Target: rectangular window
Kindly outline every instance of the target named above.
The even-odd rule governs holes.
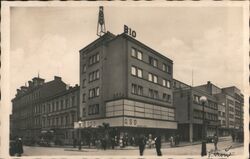
[[[163,84],[162,82],[163,86],[166,86],[166,81],[167,80],[163,79]]]
[[[133,65],[131,68],[131,74],[135,76],[136,76],[136,69]]]
[[[96,55],[96,62],[99,62],[100,60],[100,56],[98,52]]]
[[[100,92],[99,91],[99,87],[97,87],[96,90],[96,96],[99,96]]]
[[[86,71],[86,65],[84,64],[82,68],[82,73],[85,73]]]
[[[95,87],[97,88],[93,88],[89,90],[89,98],[98,97],[100,94],[99,87]]]
[[[137,51],[137,58],[140,60],[142,60],[142,52],[141,51]]]
[[[137,72],[137,76],[141,78],[142,78],[142,69],[139,69],[138,67]]]
[[[150,72],[148,75],[148,80],[152,82],[153,80],[153,76]]]
[[[72,101],[71,99],[72,104],[72,108],[75,104],[75,96],[73,96],[71,97]]]
[[[167,85],[167,88],[171,88],[171,82],[167,80],[167,84],[166,82]]]
[[[99,114],[99,104],[94,104],[96,105],[89,105],[88,112],[89,115],[92,115]]]
[[[154,94],[152,89],[149,89],[149,96],[150,98],[154,98]]]
[[[68,98],[66,100],[65,98],[65,103],[66,109],[69,105],[69,102]]]
[[[99,79],[100,77],[99,70],[97,70],[96,73],[96,79]]]
[[[138,92],[137,90],[138,95],[143,95],[143,87],[138,85]]]
[[[132,94],[136,94],[137,93],[136,89],[136,85],[134,84],[132,84],[132,91],[131,89]]]
[[[82,103],[85,103],[86,101],[86,94],[83,94],[82,97]]]
[[[154,77],[154,83],[158,83],[158,78],[155,74],[153,77]]]
[[[82,88],[85,88],[86,86],[86,79],[83,79],[82,86]]]
[[[165,71],[166,71],[166,64],[163,64],[162,66],[162,70]]]
[[[89,57],[89,65],[95,64],[96,63],[100,61],[100,57],[99,53],[97,53]]]
[[[89,74],[89,82],[91,82],[95,80],[97,80],[101,77],[100,76],[99,70],[95,70],[97,71],[94,71],[90,73]]]
[[[136,57],[136,51],[133,47],[131,50],[131,56]]]

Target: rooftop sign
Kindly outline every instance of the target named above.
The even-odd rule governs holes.
[[[130,28],[126,25],[124,25],[124,33],[125,33],[130,36],[134,38],[136,38],[136,32]]]

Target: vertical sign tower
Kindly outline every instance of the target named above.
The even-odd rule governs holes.
[[[104,17],[103,6],[100,6],[99,9],[99,14],[97,26],[97,36],[101,36],[106,33],[105,22]]]

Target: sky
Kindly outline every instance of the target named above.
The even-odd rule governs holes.
[[[118,7],[104,6],[104,12],[106,29],[116,35],[122,33],[124,24],[136,31],[136,39],[147,45],[165,56],[173,60],[174,73],[173,74],[174,78],[191,85],[193,71],[193,85],[200,85],[210,81],[220,87],[235,86],[243,90],[243,22],[242,24],[243,12],[241,7],[170,7],[166,6],[152,7]],[[98,15],[98,6],[90,7],[12,7],[10,11],[10,68],[11,98],[13,98],[18,88],[26,83],[34,77],[38,75],[48,81],[52,80],[55,75],[62,77],[62,80],[71,85],[79,84],[79,50],[98,38],[96,34]]]

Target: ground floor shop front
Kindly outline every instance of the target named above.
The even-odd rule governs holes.
[[[212,137],[215,133],[218,134],[218,130],[216,126],[212,125],[205,125],[207,126],[202,125],[203,124],[185,123],[187,124],[178,124],[178,131],[177,131],[180,136],[180,140],[183,141],[187,141],[192,142],[197,141],[202,139],[202,130],[203,126],[204,126],[205,130],[205,136],[208,137]]]

